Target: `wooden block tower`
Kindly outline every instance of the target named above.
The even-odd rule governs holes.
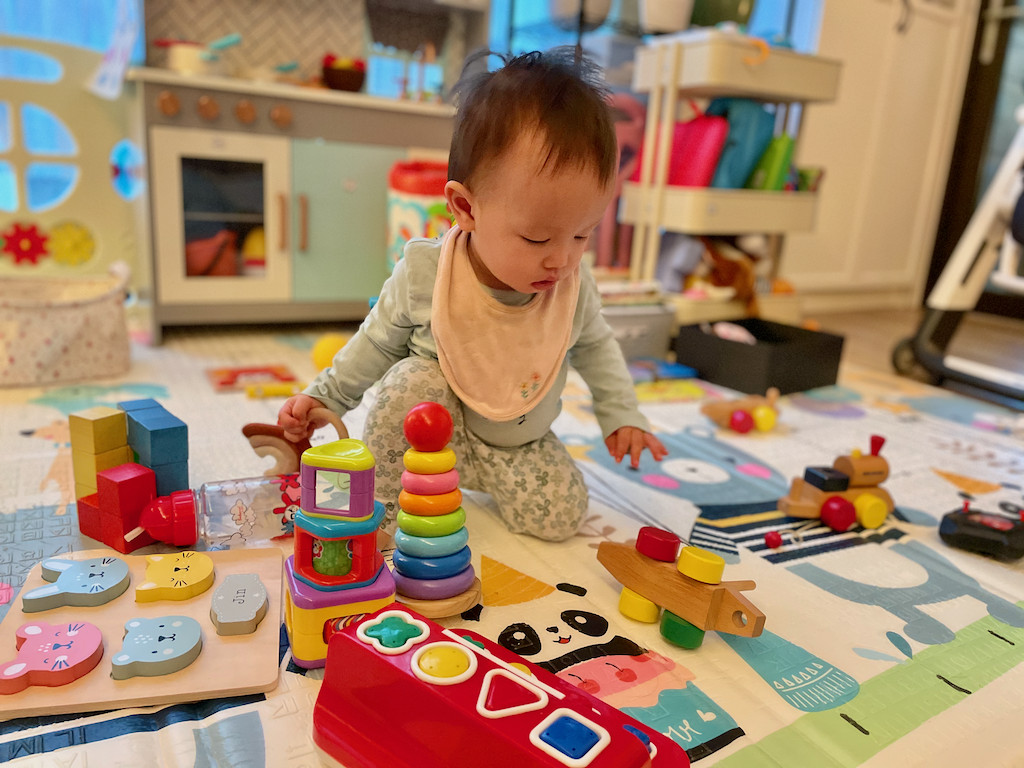
[[[294,518],[294,554],[286,559],[285,574],[288,591],[285,597],[285,622],[294,660],[300,667],[311,668],[324,666],[330,634],[344,619],[371,613],[393,602],[395,594],[395,582],[376,544],[376,535],[385,514],[384,505],[374,500],[375,461],[365,444],[355,439],[347,438],[305,450],[300,463],[300,510]]]
[[[394,575],[399,601],[428,618],[438,618],[456,615],[478,604],[481,594],[481,583],[472,566],[461,493],[455,453],[448,445],[453,433],[453,421],[447,409],[435,402],[423,402],[409,410],[404,423],[405,436],[411,446],[404,456],[403,489],[399,497],[398,530],[395,537],[396,550],[393,555]]]

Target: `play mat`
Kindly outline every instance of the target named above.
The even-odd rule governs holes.
[[[1024,573],[1019,562],[1003,563],[946,546],[936,533],[939,520],[969,499],[976,508],[1013,514],[1024,505],[1024,433],[1019,415],[908,381],[844,368],[839,386],[783,397],[778,425],[772,432],[731,433],[715,426],[699,412],[701,402],[735,394],[695,380],[638,383],[643,406],[671,454],[662,464],[647,459],[636,472],[608,460],[583,385],[571,378],[556,428],[585,471],[592,493],[591,512],[580,534],[566,543],[547,543],[507,533],[490,509],[488,496],[466,493],[470,545],[483,588],[481,604],[444,625],[468,628],[521,654],[678,741],[696,764],[748,768],[776,766],[1024,766],[1024,730],[1019,725],[1024,677]],[[207,371],[232,366],[285,365],[303,379],[315,373],[309,355],[317,333],[195,332],[173,335],[161,348],[134,347],[132,369],[123,379],[71,386],[0,390],[0,615],[7,613],[33,565],[46,558],[97,546],[77,532],[67,415],[98,404],[153,397],[189,425],[190,486],[260,476],[269,464],[255,454],[239,430],[247,422],[273,422],[282,399],[215,391]],[[281,643],[279,684],[271,692],[90,713],[34,716],[0,722],[0,761],[15,765],[316,766],[310,720],[321,674],[296,668]],[[767,617],[763,633],[754,639],[708,632],[701,648],[687,651],[666,642],[656,626],[627,619],[617,611],[619,586],[595,558],[600,541],[627,542],[646,524],[665,528],[726,558],[725,580],[755,580],[757,589],[744,593]],[[867,452],[872,435],[882,435],[891,473],[885,484],[897,508],[879,529],[836,532],[818,525],[791,535],[805,521],[780,514],[777,502],[806,467],[826,465],[855,448]],[[235,548],[287,535],[285,522],[278,529],[229,544]],[[14,637],[2,636],[0,660],[15,658]],[[782,531],[783,546],[766,548],[765,532]],[[360,436],[362,412],[345,419],[353,435]],[[401,707],[395,706],[395,738],[402,738]],[[249,664],[242,645],[234,663]]]

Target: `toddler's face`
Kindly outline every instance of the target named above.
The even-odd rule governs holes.
[[[590,236],[602,218],[612,196],[613,184],[601,185],[593,169],[564,168],[554,173],[540,167],[545,154],[543,143],[537,138],[524,138],[482,174],[476,194],[472,193],[472,219],[469,249],[478,278],[490,287],[532,293],[549,290],[578,266]]]

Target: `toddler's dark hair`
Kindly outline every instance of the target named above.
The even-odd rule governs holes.
[[[561,47],[545,52],[532,52],[513,57],[499,55],[505,65],[494,71],[471,73],[476,62],[493,53],[482,50],[467,60],[462,77],[453,89],[457,111],[449,159],[448,178],[470,186],[473,174],[508,150],[520,136],[537,129],[546,140],[548,152],[541,167],[557,170],[569,167],[594,169],[602,185],[614,178],[617,164],[617,145],[605,87],[598,67],[572,47]]]

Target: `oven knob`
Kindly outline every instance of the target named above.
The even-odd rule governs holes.
[[[220,112],[219,104],[211,97],[204,95],[199,98],[197,104],[197,111],[202,118],[208,121],[216,120],[219,116]]]
[[[274,124],[283,129],[288,128],[291,124],[293,119],[293,115],[290,107],[279,105],[272,108],[270,112],[270,117]]]
[[[256,118],[256,110],[252,102],[247,99],[242,99],[235,105],[235,116],[241,123],[248,124],[252,124]]]
[[[159,110],[164,116],[173,117],[177,115],[180,111],[180,102],[177,96],[173,92],[166,90],[162,90],[157,97],[157,105]]]

